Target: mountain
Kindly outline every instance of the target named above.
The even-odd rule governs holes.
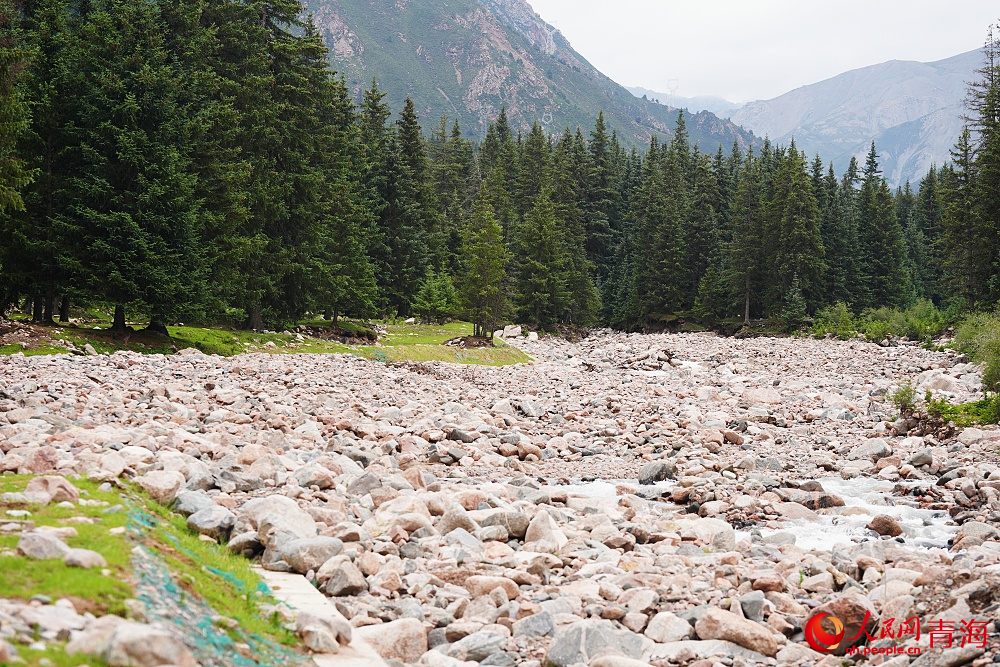
[[[844,171],[851,156],[862,158],[874,140],[882,158],[881,163],[886,177],[894,187],[908,180],[916,184],[933,164],[940,165],[950,160],[949,151],[961,132],[967,83],[982,64],[982,51],[975,50],[940,61],[928,63],[895,60],[847,72],[821,82],[801,87],[771,100],[751,102],[732,115],[733,121],[761,136],[766,135],[779,143],[788,143],[792,138],[810,154],[819,153],[827,163],[832,160],[838,173]]]
[[[686,109],[693,112],[702,111],[707,111],[724,118],[728,118],[744,105],[733,102],[717,96],[704,96],[684,97],[669,93],[664,93],[640,87],[627,87],[627,90],[637,97],[644,97],[650,100],[673,107]]]
[[[654,133],[662,139],[670,136],[676,119],[677,110],[637,98],[589,64],[556,29],[544,22],[525,0],[305,0],[330,48],[333,67],[342,73],[357,97],[376,77],[394,111],[400,110],[407,95],[413,99],[425,129],[435,125],[443,114],[459,121],[465,135],[480,138],[504,105],[514,128],[525,132],[537,120],[551,133],[561,133],[565,127],[591,129],[601,109],[608,125],[627,146],[645,146]],[[727,151],[735,139],[745,147],[756,140],[747,131],[706,111],[689,116],[687,126],[691,139],[709,152],[721,144]]]

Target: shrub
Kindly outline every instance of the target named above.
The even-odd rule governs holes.
[[[1000,392],[1000,317],[994,314],[976,314],[968,317],[958,328],[955,338],[955,344],[958,349],[966,353],[976,362],[984,365],[983,384],[986,391],[995,393]]]
[[[901,386],[889,396],[890,401],[899,409],[900,413],[905,413],[914,411],[917,407],[916,390],[911,384],[906,384]]]
[[[818,338],[833,334],[841,340],[847,340],[857,335],[857,327],[853,316],[846,303],[838,302],[819,311],[814,318],[814,323],[811,329],[811,333]]]

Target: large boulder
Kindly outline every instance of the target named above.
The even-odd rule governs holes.
[[[525,513],[511,510],[500,510],[491,514],[481,521],[480,524],[483,528],[491,526],[501,526],[505,528],[510,536],[517,538],[523,538],[525,535],[530,523],[530,519]]]
[[[225,507],[213,504],[190,515],[187,520],[187,525],[189,529],[217,540],[227,539],[236,521],[235,515]]]
[[[342,552],[343,548],[343,543],[340,539],[332,537],[313,537],[307,538],[293,539],[283,544],[280,550],[283,560],[291,566],[293,570],[302,574],[317,570],[325,563]]]
[[[610,621],[602,619],[587,619],[573,623],[558,630],[547,650],[543,664],[553,667],[567,667],[581,663],[586,664],[601,651],[607,649],[633,659],[641,658],[647,646],[652,644],[648,638],[625,630],[620,630]]]
[[[302,510],[294,500],[285,496],[273,495],[263,498],[253,499],[244,504],[237,512],[237,533],[249,532],[241,529],[241,523],[256,531],[261,544],[266,547],[275,547],[281,534],[287,539],[316,537],[317,533],[316,522],[308,513]]]
[[[151,472],[136,478],[136,483],[155,501],[166,506],[173,502],[186,481],[182,473],[175,471],[160,470]]]
[[[44,532],[29,532],[21,535],[17,544],[17,552],[26,557],[37,560],[63,559],[70,550],[69,546],[52,534]]]
[[[775,656],[778,650],[778,645],[771,631],[762,625],[731,612],[716,608],[710,608],[699,618],[694,629],[701,640],[710,640],[715,639],[728,641],[753,651],[771,657]]]

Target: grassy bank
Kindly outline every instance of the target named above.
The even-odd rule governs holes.
[[[176,616],[176,607],[187,609],[192,619],[210,609],[213,618],[231,619],[218,627],[217,645],[257,642],[264,651],[296,644],[296,637],[283,626],[281,619],[265,610],[275,602],[247,561],[230,553],[223,545],[201,539],[187,529],[184,518],[156,503],[134,488],[103,490],[95,483],[82,478],[69,478],[80,491],[80,501],[68,506],[52,503],[45,505],[0,501],[0,516],[13,514],[37,526],[64,531],[63,538],[70,547],[91,549],[103,555],[108,567],[97,569],[69,568],[60,560],[33,560],[17,554],[18,533],[0,533],[0,599],[27,601],[38,595],[51,600],[68,599],[81,614],[128,616],[128,599],[145,602],[146,615],[152,619],[164,614]],[[28,664],[77,665],[103,665],[101,661],[88,656],[67,656],[60,641],[44,642],[44,648],[24,644],[15,647]],[[6,474],[0,477],[0,493],[23,491],[32,477]],[[181,633],[194,629],[204,637],[206,624],[200,619],[189,628],[179,627]],[[167,576],[157,578],[154,568]],[[146,556],[136,557],[137,547]]]
[[[14,322],[15,330],[5,332],[0,327],[0,355],[23,354],[31,356],[66,353],[73,350],[80,354],[88,344],[98,353],[112,353],[119,350],[128,350],[151,354],[170,354],[185,348],[196,348],[208,354],[231,356],[244,353],[293,354],[322,354],[345,353],[385,362],[416,362],[435,361],[463,364],[490,365],[505,365],[530,362],[530,357],[499,340],[494,348],[465,349],[443,344],[452,339],[471,335],[474,329],[470,323],[456,322],[440,325],[396,324],[381,324],[384,333],[375,344],[346,344],[322,335],[312,335],[301,332],[278,332],[270,333],[190,326],[168,327],[169,337],[141,330],[113,334],[104,323],[88,327],[58,324],[38,325],[25,322]],[[343,322],[340,327],[349,331],[362,329],[359,323]],[[328,322],[307,322],[318,333]]]

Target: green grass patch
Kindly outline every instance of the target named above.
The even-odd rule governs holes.
[[[0,347],[0,355],[18,354],[35,355],[67,353],[67,349],[57,344],[59,340],[68,341],[81,350],[89,343],[98,353],[110,354],[122,349],[153,354],[171,354],[177,350],[192,347],[208,354],[231,356],[246,353],[291,354],[324,354],[347,353],[383,362],[428,361],[483,365],[507,365],[531,361],[530,357],[498,340],[496,348],[463,349],[442,345],[451,339],[473,335],[473,325],[467,322],[451,322],[443,325],[385,324],[386,332],[375,345],[346,345],[334,340],[293,333],[270,333],[189,326],[168,327],[169,339],[158,334],[140,330],[114,334],[106,328],[79,328],[61,324],[37,326],[37,331],[48,335],[51,341],[36,336],[36,342],[25,348],[18,342]],[[348,331],[370,331],[370,324],[342,319],[337,326]],[[329,326],[329,321],[308,322],[312,326]]]
[[[56,643],[46,643],[46,649],[42,651],[21,647],[17,648],[19,656],[29,665],[48,665],[52,667],[105,667],[106,663],[101,659],[81,654],[67,655],[64,650],[64,645]]]
[[[81,499],[100,501],[107,504],[91,506],[78,504],[74,507],[0,504],[0,519],[6,518],[5,512],[12,509],[28,511],[37,526],[73,527],[79,534],[64,539],[69,546],[95,550],[108,561],[108,576],[96,569],[86,570],[65,566],[61,560],[37,561],[16,555],[17,534],[0,536],[0,598],[28,600],[35,595],[86,601],[83,606],[97,615],[109,613],[125,616],[125,600],[135,596],[133,585],[132,550],[136,545],[135,539],[126,534],[111,535],[110,529],[130,526],[130,513],[134,508],[153,516],[153,525],[138,541],[164,560],[178,586],[187,593],[200,599],[222,616],[234,620],[244,635],[261,637],[286,646],[297,645],[296,637],[284,627],[280,618],[262,613],[261,604],[276,604],[246,559],[231,553],[223,546],[202,539],[187,529],[185,518],[150,500],[139,490],[130,486],[123,491],[100,492],[96,484],[85,479],[70,477],[70,481],[81,491]],[[101,665],[99,661],[67,660],[65,654],[50,647],[43,652],[30,652],[19,646],[22,655],[52,659],[55,665]],[[31,476],[3,475],[0,479],[0,493],[24,490]],[[219,626],[236,641],[244,641],[233,629]],[[91,525],[69,520],[80,516],[95,520]],[[40,664],[29,659],[27,664]]]
[[[97,491],[97,485],[84,479],[71,479],[72,483],[81,490],[81,500],[95,500],[108,504],[99,506],[77,505],[70,509],[51,504],[46,506],[29,505],[15,506],[0,503],[0,517],[5,517],[8,509],[31,511],[30,519],[38,526],[70,527],[77,531],[77,536],[64,539],[70,547],[91,549],[101,554],[107,560],[109,575],[103,575],[100,570],[67,567],[59,560],[42,561],[27,559],[16,555],[17,534],[0,536],[0,582],[0,598],[27,599],[40,594],[55,598],[62,597],[81,598],[91,601],[101,612],[124,614],[124,602],[132,593],[128,580],[131,546],[123,536],[109,534],[111,529],[124,527],[129,519],[123,508],[113,512],[108,510],[122,504],[119,494]],[[22,491],[31,476],[2,476],[0,480],[0,492]],[[71,520],[77,517],[86,517],[94,523],[79,523]]]

